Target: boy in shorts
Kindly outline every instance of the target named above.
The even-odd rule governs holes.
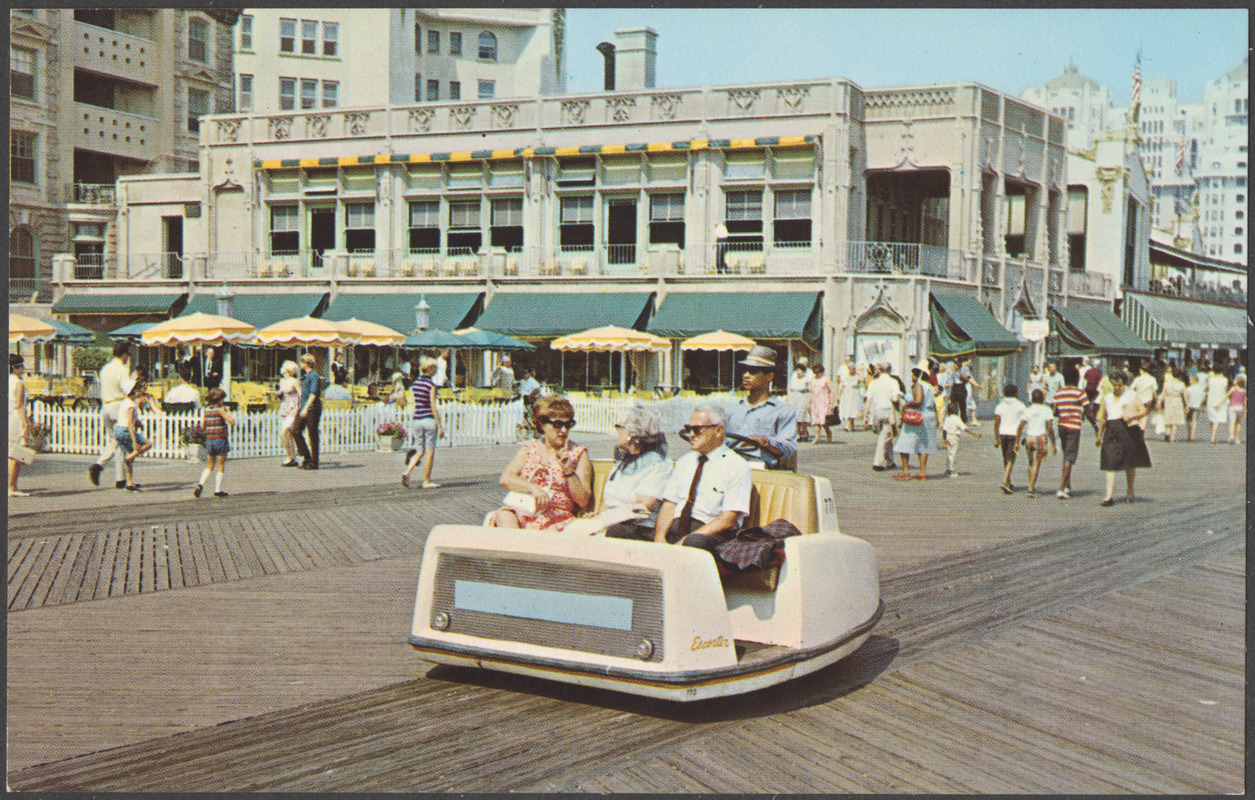
[[[955,401],[950,401],[947,408],[947,413],[942,424],[942,432],[947,452],[947,467],[944,477],[950,477],[957,474],[956,462],[960,436],[965,431],[979,440],[983,436],[969,429],[962,419],[959,410],[959,403]]]
[[[1014,488],[1009,481],[1019,447],[1018,440],[1021,418],[1026,408],[1022,402],[1018,400],[1018,389],[1013,383],[1004,386],[1004,398],[995,409],[995,425],[999,438],[1004,464],[1004,478],[1000,488],[1006,494],[1011,494]]]
[[[1061,372],[1065,385],[1056,392],[1054,400],[1055,413],[1058,419],[1058,431],[1063,459],[1060,488],[1056,493],[1058,499],[1070,499],[1071,473],[1078,456],[1081,429],[1084,412],[1088,399],[1085,391],[1080,387],[1080,376],[1078,368],[1070,364],[1064,366]]]
[[[1048,434],[1052,453],[1058,453],[1053,421],[1054,411],[1044,402],[1045,394],[1044,389],[1036,388],[1031,393],[1031,405],[1023,412],[1017,433],[1017,440],[1021,435],[1026,442],[1029,459],[1028,475],[1029,479],[1028,497],[1036,497],[1035,487],[1040,468],[1046,457],[1046,440]]]

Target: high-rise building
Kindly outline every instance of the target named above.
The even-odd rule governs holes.
[[[327,108],[366,108],[429,102],[463,101],[556,94],[564,91],[565,82],[562,65],[564,10],[535,8],[250,8],[243,11],[235,36],[237,111],[248,113],[276,113]]]
[[[1061,74],[1040,85],[1028,87],[1021,92],[1021,97],[1063,118],[1066,123],[1067,144],[1070,149],[1079,150],[1087,148],[1101,132],[1117,127],[1123,123],[1115,115],[1108,89],[1093,79],[1079,73],[1078,67],[1070,61]]]
[[[1199,227],[1202,238],[1201,254],[1227,260],[1244,261],[1249,255],[1245,252],[1248,160],[1248,106],[1249,86],[1248,63],[1245,57],[1243,63],[1208,84],[1205,92],[1202,112],[1203,130],[1199,140],[1199,157],[1194,176],[1199,197]]]
[[[198,171],[200,116],[233,109],[231,29],[238,12],[215,9],[11,9],[10,204],[10,301],[49,300],[52,254],[74,252],[79,270],[99,272],[106,253],[112,252],[111,223],[115,217],[115,180],[121,176]],[[171,211],[164,241],[149,244],[155,269],[165,268],[156,252],[182,252],[182,206]],[[123,274],[140,274],[145,268],[139,261],[122,266]]]

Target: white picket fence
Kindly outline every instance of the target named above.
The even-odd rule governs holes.
[[[521,399],[506,403],[484,403],[442,402],[440,408],[446,435],[438,444],[450,447],[512,443],[528,436]],[[735,401],[730,395],[699,398],[673,398],[661,401],[626,398],[571,398],[579,433],[614,435],[614,424],[629,407],[642,406],[659,415],[663,431],[675,432],[686,423],[695,404],[712,399],[728,408]],[[413,420],[400,409],[376,405],[364,408],[323,410],[319,426],[321,451],[325,453],[373,451],[377,446],[376,428],[383,423],[394,420],[410,431]],[[84,455],[97,454],[112,431],[106,431],[100,411],[59,409],[37,404],[31,410],[32,420],[52,427],[44,448],[46,452]],[[230,437],[232,458],[275,457],[284,453],[280,440],[281,420],[276,412],[238,413]],[[181,429],[201,423],[200,411],[150,413],[143,415],[143,431],[154,446],[145,457],[168,458],[187,458],[188,448],[178,442]]]

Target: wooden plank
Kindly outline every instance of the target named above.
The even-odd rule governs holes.
[[[199,586],[203,583],[194,554],[191,539],[190,523],[182,522],[177,525],[177,539],[179,546],[179,554],[180,569],[184,587],[192,587]]]
[[[274,550],[257,518],[250,518],[245,520],[248,532],[247,542],[254,554],[261,568],[261,574],[270,575],[276,574],[281,571],[276,563]]]
[[[23,608],[38,579],[42,563],[46,561],[53,546],[47,539],[37,539],[26,553],[21,564],[14,577],[9,583],[9,591],[8,608],[12,610],[19,610]]]
[[[214,583],[225,583],[225,571],[211,539],[219,525],[214,523],[202,523],[192,525],[192,544],[194,554],[207,569],[209,577],[207,582]]]
[[[171,589],[179,589],[184,587],[185,583],[182,561],[182,541],[181,524],[176,523],[166,526],[167,559],[169,574],[169,585]]]
[[[70,579],[62,598],[61,602],[70,603],[90,599],[93,594],[105,537],[99,534],[84,534],[85,540],[71,571]]]
[[[26,539],[15,542],[10,542],[8,550],[8,583],[12,584],[16,573],[25,555],[31,548],[34,545],[35,539]]]
[[[80,533],[63,538],[67,539],[67,547],[62,559],[62,563],[55,580],[47,595],[41,605],[57,605],[62,602],[62,598],[72,581],[72,575],[85,537]]]
[[[223,563],[227,581],[232,581],[251,576],[251,572],[243,562],[236,543],[238,534],[233,529],[214,536],[214,542],[219,552],[219,556]]]
[[[118,530],[117,535],[112,574],[107,593],[108,597],[115,597],[123,595],[125,591],[128,564],[129,560],[132,538],[130,530]]]
[[[255,533],[248,520],[241,519],[236,531],[236,535],[228,539],[228,543],[236,550],[236,564],[240,566],[242,575],[247,571],[246,577],[263,577],[266,573],[254,544]]]
[[[258,519],[256,522],[263,537],[263,541],[277,572],[284,573],[296,570],[294,557],[288,552],[287,545],[277,531],[278,527],[273,519]]]
[[[142,560],[144,551],[146,547],[145,538],[145,531],[141,529],[133,529],[125,532],[130,543],[130,547],[127,562],[127,578],[125,584],[125,593],[130,595],[139,594],[141,590]]]
[[[148,527],[143,532],[143,540],[144,544],[143,557],[141,564],[141,593],[151,593],[157,590],[157,551],[158,527]]]
[[[172,543],[177,548],[177,543],[166,525],[162,525],[156,529],[154,536],[153,557],[155,565],[154,586],[154,591],[163,591],[171,589],[171,565],[170,548]]]

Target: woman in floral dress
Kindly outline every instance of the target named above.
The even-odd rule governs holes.
[[[533,406],[531,416],[533,426],[542,433],[543,438],[527,442],[516,454],[501,475],[500,485],[507,490],[532,496],[536,511],[529,512],[514,508],[502,508],[491,515],[490,524],[496,527],[521,528],[536,530],[561,530],[573,519],[592,505],[593,468],[586,448],[569,440],[569,432],[575,425],[573,408],[566,398],[554,395],[539,398]]]

